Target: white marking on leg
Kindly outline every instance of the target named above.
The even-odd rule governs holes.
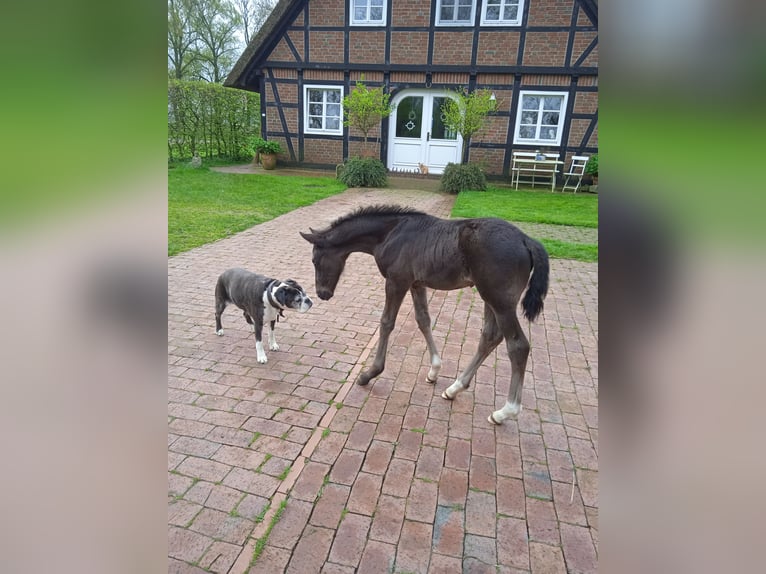
[[[452,400],[461,392],[466,389],[465,388],[459,378],[442,393],[442,397],[448,400]]]
[[[427,376],[427,382],[432,384],[436,382],[438,378],[439,373],[442,366],[442,363],[438,355],[431,356],[431,366]]]
[[[220,329],[215,333],[219,336],[223,336],[224,332],[223,329]]]
[[[267,357],[265,351],[263,347],[262,342],[256,341],[257,362],[262,364],[267,363]]]
[[[507,419],[512,417],[516,418],[522,409],[521,403],[515,403],[507,401],[503,408],[492,413],[488,420],[495,424],[502,424]]]
[[[278,351],[280,348],[276,341],[275,334],[274,330],[270,329],[269,334],[269,346],[270,350],[274,351]]]

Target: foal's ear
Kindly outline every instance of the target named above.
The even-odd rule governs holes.
[[[319,241],[319,237],[317,236],[316,231],[309,227],[310,233],[299,232],[302,237],[309,242],[313,244],[315,244]]]

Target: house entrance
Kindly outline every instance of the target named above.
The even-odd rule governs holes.
[[[390,141],[388,157],[388,167],[393,171],[418,172],[421,164],[427,166],[429,174],[441,174],[448,163],[461,163],[460,152],[462,148],[462,139],[459,134],[444,125],[444,117],[441,107],[448,96],[445,92],[429,90],[408,90],[400,93],[392,100],[397,107],[390,117]]]

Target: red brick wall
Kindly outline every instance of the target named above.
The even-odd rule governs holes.
[[[425,60],[427,54],[428,44],[428,32],[391,32],[391,41],[390,58],[391,64],[406,64],[421,65]]]
[[[444,64],[455,65],[470,65],[473,39],[473,32],[468,32],[446,31],[444,32],[434,32],[434,39],[433,62],[436,65]]]
[[[596,112],[598,108],[598,94],[594,92],[581,92],[576,94],[573,110],[574,113],[586,113],[591,114]]]
[[[342,141],[334,139],[310,139],[308,138],[304,140],[304,161],[309,163],[335,165],[342,162],[343,158],[343,145]]]
[[[347,0],[320,0],[309,2],[309,21],[311,26],[343,26],[344,22],[345,12],[347,4]]]
[[[528,0],[529,8],[528,26],[569,26],[571,22],[573,7],[573,0]]]
[[[479,36],[477,59],[477,65],[489,65],[493,66],[502,65],[516,65],[520,36],[520,32],[514,31],[510,32],[506,31],[493,31],[480,31]]]
[[[486,173],[493,175],[502,175],[505,150],[501,149],[471,148],[469,154],[469,162],[476,163],[484,169]]]
[[[590,44],[597,34],[596,32],[577,32],[574,39],[572,57],[572,64],[576,61]],[[598,45],[590,52],[590,53],[582,63],[583,66],[589,66],[598,67]]]
[[[344,57],[344,34],[340,31],[322,31],[316,30],[311,32],[310,36],[309,55],[309,60],[315,62],[320,62],[333,63],[342,62]]]
[[[409,1],[401,1],[395,2],[393,6],[392,23],[395,26],[428,26],[430,23],[430,16],[431,0],[411,0]]]
[[[294,62],[295,58],[292,52],[287,45],[285,39],[282,39],[271,53],[270,60],[280,62]]]
[[[568,37],[568,32],[528,32],[526,35],[523,59],[523,64],[530,66],[563,66],[565,57]]]
[[[352,63],[376,63],[380,61],[381,57],[385,50],[385,42],[386,36],[384,31],[362,30],[350,32],[349,47],[349,61]]]

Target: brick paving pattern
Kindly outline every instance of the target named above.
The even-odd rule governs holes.
[[[276,327],[280,351],[268,351],[268,364],[257,364],[254,339],[239,311],[231,305],[223,315],[224,337],[215,336],[213,312],[215,280],[226,267],[240,266],[281,279],[294,278],[314,296],[311,247],[297,231],[322,226],[358,206],[379,203],[402,203],[446,218],[455,197],[423,191],[388,189],[347,191],[228,238],[169,259],[169,370],[168,533],[169,572],[293,573],[596,572],[598,542],[598,452],[597,265],[564,260],[551,260],[551,283],[543,317],[530,326],[532,346],[519,419],[495,428],[486,421],[489,413],[504,404],[510,384],[510,364],[504,352],[494,352],[481,367],[471,388],[449,403],[439,396],[475,352],[482,323],[482,302],[473,289],[429,293],[435,339],[442,352],[443,367],[437,385],[425,384],[428,362],[425,343],[416,325],[411,301],[406,298],[391,337],[385,372],[365,388],[352,383],[374,351],[383,296],[383,282],[371,256],[352,254],[332,301],[320,301],[306,314],[291,313]]]

